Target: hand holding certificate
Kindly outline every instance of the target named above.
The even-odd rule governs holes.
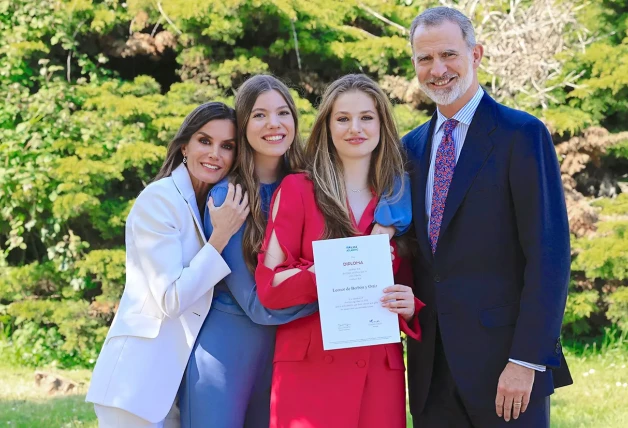
[[[388,235],[372,235],[358,237],[313,241],[314,261],[316,268],[316,279],[324,349],[328,350],[400,342],[400,334],[398,316],[381,305],[380,299],[385,288],[394,284]]]

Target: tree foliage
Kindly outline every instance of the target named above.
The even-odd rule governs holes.
[[[199,104],[214,99],[232,104],[236,88],[252,73],[273,73],[288,83],[295,98],[305,134],[314,120],[315,108],[327,83],[346,73],[363,72],[378,80],[393,102],[402,134],[427,120],[435,107],[420,91],[413,75],[406,29],[419,11],[440,2],[429,0],[126,0],[0,0],[0,134],[0,338],[11,345],[4,351],[12,360],[31,365],[56,363],[65,366],[93,364],[124,287],[124,223],[135,198],[156,173],[164,157],[165,148],[186,115]],[[593,334],[609,322],[626,329],[626,226],[628,211],[624,193],[628,170],[628,147],[621,131],[628,131],[628,33],[628,8],[623,0],[606,0],[594,4],[556,0],[546,1],[547,7],[566,13],[568,24],[544,29],[538,33],[551,35],[555,49],[529,55],[532,61],[547,61],[552,70],[541,79],[524,81],[521,92],[513,91],[508,75],[530,72],[529,67],[497,67],[493,65],[516,53],[516,32],[498,32],[507,16],[515,27],[531,28],[521,17],[531,17],[537,0],[516,1],[516,14],[505,0],[457,1],[459,7],[476,4],[471,15],[479,28],[489,29],[486,65],[480,76],[487,89],[509,88],[501,98],[506,104],[523,106],[546,121],[555,135],[568,194],[574,239],[574,276],[566,319],[567,330],[576,334]],[[578,33],[595,42],[583,50],[575,40]],[[542,103],[531,102],[530,87],[545,95]],[[495,51],[504,45],[513,52]]]

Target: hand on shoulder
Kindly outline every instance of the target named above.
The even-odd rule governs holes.
[[[238,231],[250,213],[248,194],[246,191],[242,195],[242,188],[239,184],[235,186],[229,182],[228,189],[224,203],[218,207],[214,206],[213,196],[209,197],[207,204],[213,229],[213,231],[208,241],[218,252],[221,252],[234,234]]]

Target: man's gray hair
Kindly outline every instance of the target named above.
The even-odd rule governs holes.
[[[410,29],[410,41],[413,52],[414,52],[413,40],[414,33],[419,26],[432,27],[437,26],[447,21],[457,24],[460,28],[464,39],[469,48],[473,48],[476,44],[475,33],[471,20],[461,12],[455,9],[447,7],[435,7],[426,10],[415,18],[412,23]]]

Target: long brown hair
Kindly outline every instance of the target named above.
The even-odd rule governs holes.
[[[257,256],[260,250],[264,236],[267,223],[267,219],[262,210],[259,189],[260,182],[255,172],[254,151],[247,139],[246,132],[252,110],[259,95],[265,92],[275,90],[281,94],[289,108],[295,123],[295,138],[280,164],[281,169],[279,179],[289,173],[303,170],[304,162],[302,143],[299,132],[297,108],[287,86],[275,77],[268,75],[257,75],[250,78],[241,85],[236,94],[235,103],[237,122],[237,147],[238,155],[233,174],[235,182],[239,183],[248,191],[250,211],[247,221],[243,238],[243,251],[245,262],[250,271],[254,271],[257,264]]]
[[[349,74],[333,82],[325,91],[309,138],[306,144],[306,158],[312,161],[310,165],[310,176],[314,184],[316,199],[319,208],[322,212],[325,220],[325,229],[323,239],[353,236],[357,234],[351,218],[347,200],[347,192],[343,175],[343,166],[332,140],[329,123],[334,104],[340,95],[348,92],[359,91],[369,95],[375,103],[380,120],[380,140],[372,154],[368,177],[370,187],[378,197],[392,195],[395,178],[402,179],[404,172],[404,158],[401,150],[399,135],[390,102],[379,86],[367,76],[360,74]],[[403,192],[403,185],[398,194]]]
[[[160,179],[171,175],[172,171],[178,167],[182,162],[183,156],[181,148],[190,141],[191,137],[202,127],[207,123],[214,120],[231,120],[235,125],[236,121],[235,110],[221,102],[209,102],[196,107],[184,120],[175,136],[168,145],[166,157],[158,173],[152,181],[156,181]]]

